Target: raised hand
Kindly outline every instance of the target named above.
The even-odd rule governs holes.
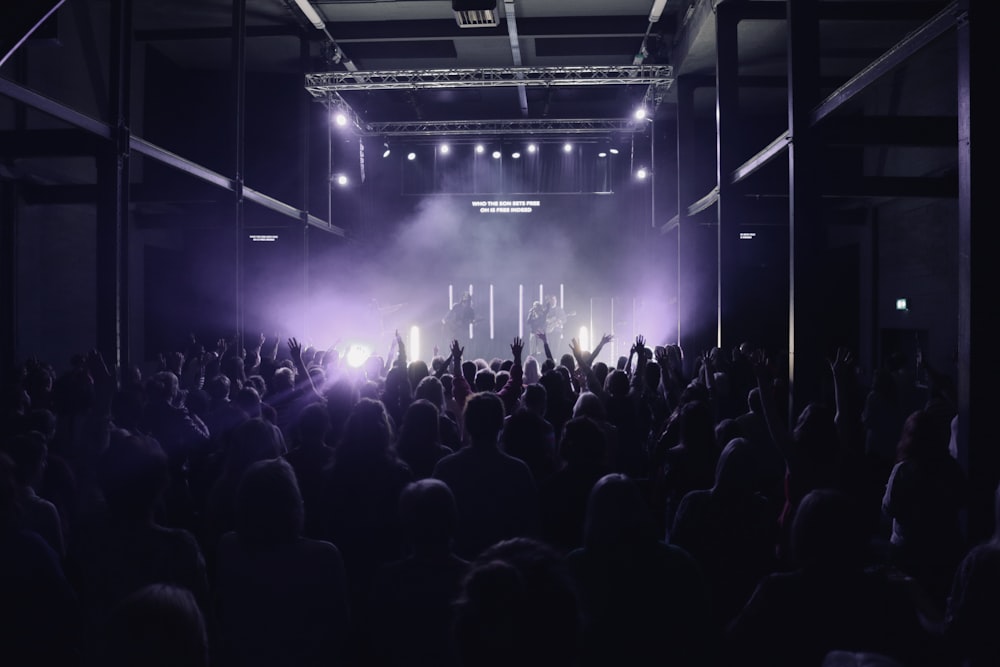
[[[298,342],[296,338],[293,337],[288,339],[287,343],[288,345],[290,354],[293,361],[297,366],[301,364],[302,358],[302,345]]]
[[[535,336],[544,343],[547,343],[547,336],[545,332],[543,331],[535,331]]]
[[[461,359],[464,352],[464,348],[460,346],[460,342],[456,339],[451,342],[451,354],[453,359],[457,361]]]
[[[843,377],[850,374],[854,367],[856,361],[852,353],[846,347],[838,347],[834,360],[828,360],[831,370],[835,377]]]
[[[517,364],[521,364],[521,357],[523,350],[524,345],[522,339],[519,337],[515,337],[510,347],[513,355],[514,362]]]
[[[610,342],[614,340],[614,334],[605,333],[602,337],[600,343],[601,346],[605,345]]]
[[[636,336],[634,349],[637,355],[645,355],[645,338],[641,334]]]

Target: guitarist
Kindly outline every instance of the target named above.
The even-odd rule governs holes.
[[[469,325],[475,322],[475,312],[473,307],[471,294],[465,292],[458,303],[454,304],[441,322],[445,325],[449,340],[450,339],[466,340],[468,337]]]

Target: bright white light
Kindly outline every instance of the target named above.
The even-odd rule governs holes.
[[[348,120],[346,115],[341,112],[337,112],[334,118],[336,125],[342,127],[346,125]]]
[[[385,149],[382,155],[383,159],[389,157],[391,150],[388,144],[389,143],[384,143],[384,147]]]
[[[515,152],[510,156],[514,159],[518,159],[521,157],[521,153],[517,152]]]
[[[570,143],[566,143],[563,147],[564,152],[568,153],[572,151],[572,146]]]
[[[639,120],[645,119],[647,115],[647,111],[645,107],[640,107],[635,110],[634,117]]]
[[[615,155],[619,154],[619,150],[616,148],[611,148],[609,152],[614,155]]]
[[[340,174],[336,176],[336,182],[340,185],[345,187],[348,183],[348,178],[345,174]]]
[[[598,157],[603,158],[607,157],[607,153],[602,151],[603,152],[598,153]]]
[[[450,148],[448,144],[442,144],[439,149],[441,154],[448,154],[450,150]]]
[[[636,178],[643,180],[647,178],[648,174],[647,170],[644,168],[639,168],[636,172]]]
[[[475,151],[477,154],[481,154],[485,152],[485,147],[481,144],[477,144],[479,145],[476,145]]]
[[[579,344],[581,349],[589,352],[591,348],[590,344],[589,329],[585,326],[581,326],[579,330],[578,339]]]
[[[346,357],[348,365],[354,368],[358,368],[362,366],[370,356],[371,350],[366,346],[359,344],[352,344],[348,350]]]
[[[501,157],[501,153],[499,150],[492,152],[492,156],[494,159],[498,159]]]
[[[412,152],[411,152],[407,155],[407,159],[411,161],[415,160],[416,158],[416,154]]]
[[[322,29],[326,26],[318,13],[309,0],[295,0],[296,3],[303,12],[306,17],[313,25],[317,29]]]
[[[536,144],[532,143],[527,146],[527,151],[532,154],[536,152],[537,148]]]
[[[418,326],[414,325],[410,327],[409,338],[409,344],[408,357],[412,360],[420,359],[420,331]]]

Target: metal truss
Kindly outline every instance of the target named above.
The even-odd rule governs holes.
[[[368,133],[381,136],[480,136],[560,134],[599,134],[603,133],[644,132],[648,124],[644,122],[629,118],[627,119],[525,119],[503,120],[441,121],[410,121],[371,123],[366,123],[363,129]]]
[[[665,91],[673,82],[673,67],[669,65],[629,65],[622,66],[513,67],[499,68],[461,68],[451,69],[324,72],[305,74],[305,87],[315,97],[322,98],[333,92],[348,90],[380,90],[434,88],[478,88],[528,85],[545,86],[640,85],[645,85]]]

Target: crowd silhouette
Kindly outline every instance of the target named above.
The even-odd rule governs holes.
[[[944,380],[924,388],[890,367],[864,372],[849,350],[836,350],[824,370],[829,391],[790,416],[783,370],[765,351],[746,343],[729,352],[715,348],[688,359],[677,345],[648,346],[642,335],[612,364],[599,359],[609,334],[591,352],[574,341],[556,356],[541,333],[544,357],[524,356],[525,341],[513,339],[507,359],[467,359],[459,339],[434,359],[413,360],[397,333],[391,358],[373,357],[356,368],[335,347],[318,350],[291,338],[256,336],[244,350],[225,338],[208,347],[194,339],[162,355],[148,378],[137,368],[109,368],[98,352],[75,356],[65,371],[31,358],[4,382],[0,447],[0,665],[101,665],[434,667],[661,665],[720,667],[818,667],[847,664],[953,667],[1000,664],[1000,525],[989,543],[970,544],[961,518],[968,506],[967,475],[955,457],[952,429],[957,408]]]

